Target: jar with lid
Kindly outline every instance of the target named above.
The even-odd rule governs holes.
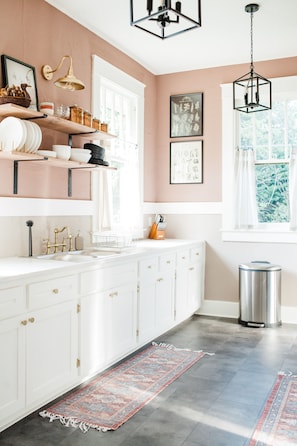
[[[70,107],[70,120],[79,124],[83,124],[84,122],[83,118],[84,114],[83,110],[82,108],[75,105]]]
[[[84,111],[83,117],[84,123],[85,126],[92,127],[92,114],[87,111]]]
[[[101,124],[99,119],[95,118],[93,118],[92,125],[93,128],[97,130],[101,130]]]
[[[101,123],[101,131],[106,132],[108,132],[108,124],[106,123]]]

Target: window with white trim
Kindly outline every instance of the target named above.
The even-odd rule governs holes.
[[[144,109],[144,85],[130,76],[96,56],[93,56],[93,75],[92,114],[108,124],[108,132],[117,137],[106,141],[97,142],[99,145],[103,145],[105,149],[105,158],[115,170],[105,171],[106,179],[93,180],[93,188],[98,189],[98,194],[94,193],[97,208],[93,224],[93,231],[96,232],[109,229],[114,233],[128,233],[134,238],[143,237],[142,207],[143,199],[143,131]]]
[[[251,241],[297,241],[296,233],[290,232],[290,196],[289,192],[290,186],[290,162],[291,154],[297,146],[297,76],[291,76],[282,78],[272,79],[272,110],[248,114],[236,112],[232,108],[232,84],[222,85],[222,97],[223,151],[223,240]],[[256,192],[258,216],[258,225],[248,230],[235,230],[234,190],[234,154],[236,149],[250,149],[253,148],[255,160]],[[276,232],[279,237],[274,237]]]

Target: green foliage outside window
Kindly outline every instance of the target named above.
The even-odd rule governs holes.
[[[256,187],[258,210],[258,220],[262,223],[279,223],[288,222],[290,218],[289,211],[289,163],[291,148],[297,146],[297,100],[279,100],[273,102],[272,110],[249,114],[240,113],[239,130],[239,144],[241,148],[253,148],[255,152]]]

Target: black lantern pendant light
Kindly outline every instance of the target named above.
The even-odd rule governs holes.
[[[183,3],[180,1],[171,2],[171,0],[130,0],[130,9],[131,19],[130,24],[162,39],[174,36],[201,26],[201,19],[200,0],[187,0]]]
[[[258,74],[254,71],[253,54],[253,15],[259,8],[258,4],[253,3],[245,6],[245,11],[251,14],[251,57],[250,72],[241,77],[233,82],[233,108],[236,110],[247,113],[261,111],[271,109],[271,83],[269,80]]]

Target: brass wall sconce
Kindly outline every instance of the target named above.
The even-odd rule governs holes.
[[[53,83],[58,87],[72,91],[76,90],[80,90],[86,88],[83,82],[75,77],[73,71],[73,66],[72,57],[68,55],[64,55],[58,65],[55,69],[48,65],[44,65],[41,70],[43,76],[46,80],[50,80],[53,78],[53,74],[60,69],[65,59],[68,58],[70,59],[70,65],[67,73],[65,76],[58,79]]]

